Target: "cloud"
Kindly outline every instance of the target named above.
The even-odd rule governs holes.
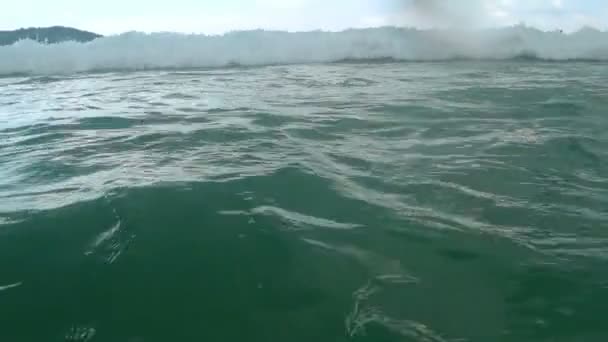
[[[479,21],[485,17],[486,13],[483,0],[458,1],[442,0],[412,0],[409,6],[409,13],[420,18],[435,26],[464,26],[475,25]]]
[[[310,3],[310,0],[256,0],[255,2],[258,7],[260,7],[277,10],[285,10],[285,9],[289,10],[300,9],[304,7]]]
[[[559,8],[559,9],[563,8],[563,1],[561,0],[553,0],[552,3],[555,8]]]
[[[422,27],[475,28],[495,25],[495,19],[508,17],[509,14],[505,6],[510,0],[397,0],[393,0],[392,17],[389,21],[393,24],[404,26]]]
[[[515,25],[521,23],[547,30],[562,29],[569,31],[573,31],[585,25],[601,28],[606,28],[606,20],[601,18],[600,5],[592,5],[593,1],[589,1],[586,5],[570,0],[392,0],[389,14],[385,16],[383,22],[387,25],[394,25],[427,28],[431,27],[452,28],[478,28]],[[379,18],[375,18],[374,22],[380,22]]]
[[[572,31],[586,25],[604,29],[608,28],[608,0],[373,0],[228,0],[222,1],[200,0],[173,0],[169,2],[152,2],[144,0],[110,0],[91,2],[85,6],[78,6],[79,0],[55,0],[51,2],[42,2],[38,0],[21,0],[8,3],[0,14],[0,28],[12,29],[24,26],[37,26],[60,25],[73,26],[106,34],[117,33],[129,30],[220,33],[232,30],[259,28],[297,31],[321,29],[328,30],[340,30],[352,27],[362,27],[391,25],[424,28],[436,27],[479,28],[514,25],[522,22],[545,30],[562,29]],[[14,13],[30,13],[26,16],[15,16]]]

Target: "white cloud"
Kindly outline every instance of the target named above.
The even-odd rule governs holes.
[[[51,2],[39,0],[20,0],[7,3],[0,15],[0,29],[12,29],[25,26],[65,25],[91,30],[105,34],[119,33],[127,30],[220,33],[232,30],[259,28],[297,31],[321,29],[328,30],[339,30],[351,27],[369,27],[391,25],[428,28],[440,26],[473,28],[512,25],[524,22],[529,25],[549,30],[559,28],[569,31],[588,25],[608,29],[608,0],[226,0],[222,1],[204,0],[172,0],[168,3],[142,0],[119,0],[91,1],[82,7],[79,0],[56,0]],[[28,15],[15,15],[15,13],[28,13]]]
[[[400,5],[394,13],[386,15],[385,22],[402,26],[427,27],[443,27],[476,28],[516,25],[520,23],[546,30],[562,29],[566,31],[573,31],[585,26],[591,26],[599,28],[606,28],[608,22],[599,11],[594,11],[594,6],[574,6],[574,1],[560,0],[402,0],[398,0]],[[581,12],[583,8],[586,12]]]
[[[554,7],[559,9],[563,8],[563,1],[561,0],[553,0],[552,2]]]
[[[274,9],[288,9],[290,10],[295,9],[299,9],[307,5],[311,1],[303,0],[256,0],[256,4],[258,7],[262,7]]]

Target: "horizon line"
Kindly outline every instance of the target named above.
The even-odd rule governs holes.
[[[104,34],[91,30],[78,28],[73,26],[60,25],[40,26],[25,26],[13,29],[0,28],[0,32],[15,32],[20,30],[41,29],[66,28],[91,33],[105,37],[118,36],[131,33],[150,34],[175,34],[190,35],[221,36],[241,32],[249,32],[260,31],[290,33],[338,33],[356,30],[385,29],[389,28],[394,29],[401,29],[417,31],[458,31],[477,32],[521,28],[532,29],[540,32],[549,33],[559,32],[565,34],[573,34],[585,30],[592,30],[604,33],[608,33],[608,28],[602,28],[592,25],[583,25],[574,30],[564,30],[559,28],[549,29],[545,29],[531,25],[527,25],[524,21],[517,24],[489,27],[443,27],[439,26],[429,27],[422,27],[399,25],[390,25],[359,27],[348,27],[334,30],[321,28],[308,30],[294,30],[270,28],[259,27],[255,28],[231,29],[221,33],[207,33],[200,31],[175,31],[167,30],[149,31],[133,29],[120,32]]]

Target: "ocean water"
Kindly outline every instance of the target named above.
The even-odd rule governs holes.
[[[119,342],[176,341],[607,341],[608,335],[608,124],[608,66],[602,61],[545,61],[534,59],[415,62],[378,61],[322,62],[283,65],[214,67],[152,65],[152,71],[130,65],[101,72],[97,64],[69,55],[64,62],[49,58],[47,63],[10,59],[29,67],[12,69],[1,59],[5,76],[0,79],[0,341],[106,341]],[[105,42],[43,46],[31,42],[0,49],[0,56],[30,47],[56,53]]]

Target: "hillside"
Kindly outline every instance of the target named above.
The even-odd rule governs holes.
[[[101,37],[101,35],[94,33],[67,27],[57,26],[52,27],[42,28],[26,28],[10,31],[0,31],[0,46],[5,45],[10,45],[22,39],[32,39],[51,44],[68,41],[86,42]]]

